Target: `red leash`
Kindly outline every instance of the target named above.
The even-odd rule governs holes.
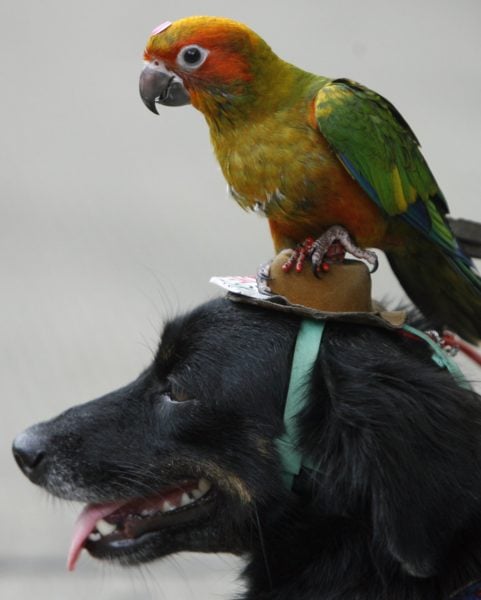
[[[444,330],[440,342],[442,347],[449,353],[456,352],[458,349],[481,367],[481,352],[477,348],[465,341],[453,332],[448,330]]]
[[[444,349],[449,356],[453,357],[460,351],[463,353],[479,366],[481,367],[481,352],[474,346],[465,341],[452,331],[448,330],[444,330],[442,336],[436,330],[428,330],[424,332]],[[401,330],[404,336],[413,339],[420,339],[404,330]]]

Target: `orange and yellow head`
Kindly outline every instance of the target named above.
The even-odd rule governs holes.
[[[146,65],[142,73],[140,83],[140,92],[146,106],[155,113],[157,103],[174,106],[191,103],[205,113],[218,108],[227,102],[245,101],[253,96],[252,88],[258,79],[259,67],[266,68],[266,62],[279,60],[262,39],[245,25],[226,18],[197,16],[182,19],[172,23],[165,23],[154,30],[147,43],[144,54]]]

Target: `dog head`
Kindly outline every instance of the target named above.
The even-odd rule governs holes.
[[[18,436],[14,444],[14,455],[26,476],[55,496],[88,503],[77,524],[69,563],[72,569],[82,546],[98,558],[117,558],[123,563],[143,561],[181,550],[244,552],[250,528],[255,526],[255,510],[262,505],[277,504],[284,491],[279,477],[278,460],[273,441],[282,429],[282,404],[287,388],[291,347],[295,337],[296,323],[284,317],[269,323],[264,312],[216,301],[166,325],[154,362],[132,383],[99,399],[71,408],[53,420],[34,425]]]

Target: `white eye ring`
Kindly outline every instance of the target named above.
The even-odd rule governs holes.
[[[179,66],[188,71],[194,71],[204,63],[209,53],[209,51],[197,45],[190,45],[182,48],[179,53],[177,57],[177,62]]]

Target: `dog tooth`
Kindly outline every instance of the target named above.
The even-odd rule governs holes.
[[[161,508],[161,512],[164,513],[174,510],[175,510],[176,507],[173,505],[167,500],[162,504]]]
[[[197,499],[203,496],[203,493],[199,490],[201,489],[194,489],[189,492],[193,495],[194,499]]]
[[[118,525],[109,523],[103,519],[101,519],[96,522],[96,528],[99,533],[103,536],[107,536],[115,531]]]
[[[199,481],[198,488],[202,493],[203,494],[205,494],[211,487],[211,483],[207,480],[203,478],[202,477]]]
[[[180,506],[185,506],[191,503],[192,503],[192,501],[189,497],[187,493],[184,492],[181,497],[181,501]]]
[[[96,532],[91,532],[93,533],[89,534],[88,539],[95,542],[99,541],[101,538],[102,537],[100,533]]]

